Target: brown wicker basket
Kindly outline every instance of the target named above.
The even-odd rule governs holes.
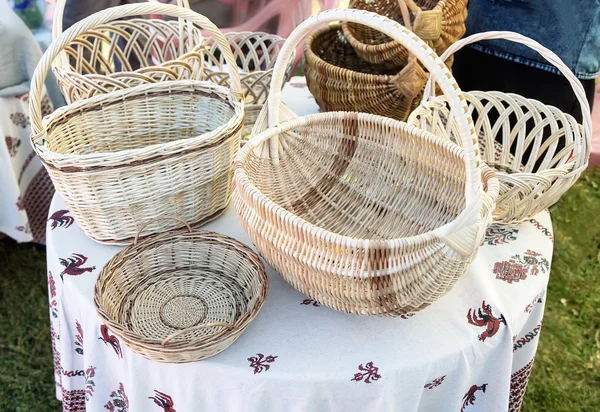
[[[265,301],[268,290],[268,275],[261,260],[250,248],[235,240],[216,233],[192,230],[188,224],[187,229],[152,236],[135,243],[118,253],[105,265],[96,282],[94,293],[94,302],[99,315],[108,328],[132,350],[148,359],[160,362],[181,363],[201,360],[219,353],[235,342],[256,316]]]
[[[385,16],[401,23],[415,33],[439,54],[443,53],[450,45],[462,37],[466,31],[465,22],[467,15],[467,0],[352,0],[349,8],[371,11]],[[406,48],[394,41],[377,30],[353,23],[344,22],[342,26],[344,34],[359,56],[363,59],[375,64],[383,64],[388,67],[398,68],[406,65],[409,57]]]
[[[376,114],[400,120],[406,120],[411,111],[418,106],[429,75],[417,60],[413,59],[399,71],[372,64],[360,59],[343,35],[340,24],[333,24],[317,30],[308,37],[304,47],[305,61],[305,74],[308,87],[322,111],[355,111]]]

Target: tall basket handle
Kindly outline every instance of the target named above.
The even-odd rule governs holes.
[[[138,3],[109,8],[93,14],[75,24],[59,36],[49,47],[43,55],[37,66],[32,78],[29,103],[32,131],[33,137],[43,130],[42,122],[41,103],[44,82],[52,62],[64,48],[79,36],[99,25],[121,18],[132,16],[152,14],[161,14],[184,19],[200,26],[210,34],[219,45],[228,67],[230,85],[236,99],[243,99],[240,76],[237,64],[227,40],[221,31],[207,18],[189,9],[173,5],[166,5],[158,3]]]
[[[414,54],[436,80],[447,97],[450,105],[457,118],[458,128],[465,154],[466,178],[465,194],[467,207],[471,206],[478,210],[481,199],[482,187],[480,169],[481,163],[477,138],[475,132],[473,121],[469,112],[465,98],[455,80],[444,63],[427,44],[416,35],[398,23],[388,18],[371,12],[352,9],[335,9],[319,13],[301,23],[290,35],[282,47],[274,68],[268,100],[268,124],[270,128],[275,127],[279,124],[282,92],[280,87],[283,82],[286,69],[295,48],[307,34],[324,23],[343,21],[347,21],[364,25],[379,30],[405,47],[410,53]],[[277,165],[279,161],[278,139],[276,134],[270,141],[270,150],[272,161]]]
[[[591,112],[584,88],[580,81],[561,59],[553,52],[536,41],[518,33],[507,31],[491,31],[476,34],[469,36],[458,41],[451,45],[440,57],[444,62],[457,51],[466,46],[480,41],[487,40],[501,39],[524,45],[535,51],[562,73],[571,85],[578,101],[581,106],[583,122],[583,142],[576,138],[574,142],[574,156],[582,156],[579,158],[584,170],[587,166],[588,160],[591,148],[592,127]],[[425,88],[422,103],[436,96],[432,79],[430,78]]]

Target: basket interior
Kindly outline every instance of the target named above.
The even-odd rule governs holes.
[[[398,122],[384,122],[365,115],[356,120],[356,114],[348,114],[347,119],[321,121],[316,125],[302,127],[280,136],[285,149],[279,166],[273,166],[270,160],[251,152],[243,165],[252,183],[271,200],[286,210],[317,226],[341,235],[365,239],[389,239],[426,233],[455,219],[464,206],[465,170],[462,151],[456,146],[429,135],[422,137],[421,133]]]
[[[333,25],[324,29],[312,38],[310,45],[311,50],[315,55],[331,65],[366,74],[381,75],[395,75],[399,72],[397,68],[387,68],[383,66],[369,63],[361,59],[345,38],[340,25]]]
[[[145,339],[160,341],[174,333],[202,324],[214,322],[224,322],[239,327],[247,323],[252,312],[257,311],[265,297],[267,278],[263,268],[256,262],[248,259],[246,254],[230,244],[200,237],[194,233],[180,233],[175,235],[163,235],[168,240],[156,242],[150,239],[124,251],[126,255],[121,257],[118,262],[105,268],[107,274],[98,298],[99,305],[111,321],[119,325],[125,330]],[[227,335],[229,330],[218,325],[184,332],[172,340],[170,346],[179,342]]]
[[[101,96],[95,104],[84,105],[82,109],[68,109],[54,114],[46,128],[48,133],[46,143],[52,152],[63,154],[76,154],[107,153],[142,148],[155,144],[162,144],[182,139],[195,137],[213,131],[217,128],[226,124],[236,115],[236,110],[227,97],[228,91],[224,88],[219,93],[218,86],[212,87],[211,92],[201,86],[167,89],[169,84],[165,83],[147,92],[133,93],[122,99],[113,98],[109,95]]]

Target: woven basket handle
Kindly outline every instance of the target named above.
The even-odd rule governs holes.
[[[29,103],[32,129],[32,133],[36,135],[42,131],[42,124],[41,101],[44,81],[48,73],[52,62],[64,48],[80,35],[97,26],[113,20],[131,16],[154,14],[161,14],[180,18],[200,26],[210,34],[219,45],[227,63],[228,67],[230,86],[236,98],[243,99],[240,77],[235,59],[228,42],[221,31],[207,18],[189,9],[176,6],[157,3],[140,3],[114,7],[103,10],[84,19],[75,24],[53,41],[42,57],[37,66],[32,78]]]
[[[405,47],[410,53],[414,54],[437,81],[448,99],[450,106],[457,115],[458,128],[465,153],[466,177],[465,193],[467,206],[480,201],[482,190],[480,170],[481,164],[478,145],[473,123],[464,97],[455,80],[446,66],[429,46],[416,35],[398,23],[390,19],[371,12],[349,9],[335,9],[319,13],[301,23],[291,34],[283,45],[275,65],[268,100],[268,127],[276,127],[280,121],[280,110],[282,91],[280,87],[284,80],[286,69],[295,48],[307,34],[324,23],[340,21],[346,21],[361,24],[379,30]],[[275,165],[279,162],[278,137],[270,138],[270,154]],[[473,208],[478,209],[479,204],[475,204]]]
[[[585,148],[583,148],[579,139],[575,139],[574,146],[574,156],[582,156],[581,163],[587,166],[589,151],[591,145],[592,129],[592,124],[590,108],[585,91],[580,81],[559,57],[553,52],[536,41],[520,34],[514,32],[504,31],[490,31],[469,36],[458,41],[453,44],[442,54],[441,59],[445,61],[456,52],[467,45],[480,41],[485,40],[501,39],[524,45],[535,51],[560,71],[570,83],[574,91],[576,97],[581,107],[583,119],[583,141]],[[432,78],[428,80],[423,97],[423,103],[435,96]]]
[[[151,219],[142,225],[142,226],[138,231],[136,235],[134,240],[133,245],[137,244],[143,230],[150,224],[160,220],[174,220],[178,221],[186,226],[189,232],[192,233],[193,231],[191,227],[188,222],[181,218],[173,216],[163,216],[152,219]]]
[[[212,322],[210,323],[202,324],[198,325],[178,331],[172,334],[167,337],[162,341],[161,345],[164,346],[171,340],[176,337],[189,332],[199,329],[207,327],[225,327],[229,329],[233,328],[233,324],[222,322]]]

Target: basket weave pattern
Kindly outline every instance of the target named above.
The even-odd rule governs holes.
[[[97,280],[94,293],[94,302],[100,317],[110,330],[132,350],[148,359],[160,362],[180,363],[201,360],[223,351],[239,337],[255,317],[265,301],[268,290],[268,276],[264,266],[256,254],[244,245],[234,240],[212,232],[188,232],[185,228],[177,231],[153,236],[122,250],[105,265]]]

